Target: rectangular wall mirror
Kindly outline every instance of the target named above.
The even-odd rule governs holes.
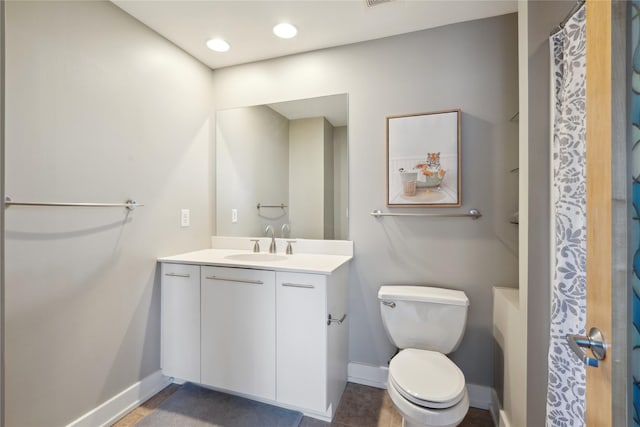
[[[285,237],[315,239],[333,239],[344,240],[348,238],[348,95],[341,94],[329,96],[223,110],[216,112],[216,166],[217,236],[263,236],[266,225],[272,225],[280,238],[283,224],[289,224],[291,232],[285,232]]]
[[[461,207],[460,110],[448,110],[435,112],[387,117],[387,207]]]

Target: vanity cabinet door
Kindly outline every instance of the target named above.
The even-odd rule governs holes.
[[[276,335],[275,326],[275,272],[250,269],[202,266],[202,294],[202,384],[238,392],[252,396],[275,400],[275,359],[276,355],[275,346]]]
[[[323,412],[327,409],[327,323],[326,276],[317,274],[307,274],[276,272],[277,333],[277,402]]]
[[[161,263],[161,366],[164,375],[192,382],[200,382],[200,266],[165,263]]]

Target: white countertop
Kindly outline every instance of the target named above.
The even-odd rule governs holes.
[[[324,274],[330,274],[342,265],[350,261],[352,256],[301,253],[290,255],[278,253],[278,260],[262,260],[232,259],[236,255],[251,255],[252,251],[233,249],[206,249],[167,257],[159,258],[158,262],[233,267],[237,267],[294,272]],[[269,254],[261,252],[264,256]]]

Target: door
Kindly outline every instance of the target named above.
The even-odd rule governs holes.
[[[276,387],[275,382],[276,369],[275,292],[275,272],[240,268],[213,267],[203,266],[201,272],[201,380],[203,384],[248,395],[271,400],[275,400]]]
[[[586,107],[587,139],[587,205],[587,330],[594,326],[600,329],[606,340],[611,343],[611,212],[611,68],[610,64],[611,50],[611,5],[609,1],[588,1],[586,6],[587,56],[587,103]],[[610,351],[597,368],[587,368],[587,385],[586,418],[588,426],[604,426],[611,425],[611,365],[612,355]]]
[[[586,184],[587,234],[587,328],[596,327],[600,329],[608,345],[606,357],[597,368],[587,367],[586,420],[588,426],[626,425],[626,386],[627,380],[626,333],[627,327],[626,302],[627,282],[625,273],[627,262],[627,224],[629,220],[628,199],[625,182],[627,180],[625,120],[612,120],[626,116],[625,109],[626,97],[625,50],[625,4],[612,6],[611,0],[588,0],[586,6],[587,33],[586,52],[587,78],[586,93],[586,148],[587,180]]]
[[[278,402],[304,408],[312,409],[321,413],[326,412],[327,406],[327,314],[326,275],[283,272],[276,272],[277,337],[276,344],[277,361],[276,376]]]
[[[187,381],[200,382],[200,266],[163,263],[161,268],[161,367],[164,375]]]

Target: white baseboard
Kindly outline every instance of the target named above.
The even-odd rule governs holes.
[[[388,368],[369,365],[360,363],[350,362],[348,365],[348,381],[354,383],[385,389],[387,388],[387,384]],[[482,409],[489,409],[491,402],[491,394],[492,390],[490,387],[467,383],[467,389],[469,397],[470,406]]]
[[[171,383],[172,379],[168,377],[163,376],[160,370],[159,370],[129,387],[74,421],[67,425],[67,427],[85,427],[108,426],[114,423],[120,418]]]
[[[387,389],[388,368],[358,363],[349,362],[348,367],[348,374],[347,381],[350,382],[383,389]]]
[[[499,421],[498,426],[501,427],[511,427],[511,425],[505,411],[504,410],[500,410]]]
[[[501,409],[501,405],[496,391],[493,388],[491,391],[491,403],[489,409],[492,419],[494,426],[499,426],[499,421]]]
[[[491,387],[467,383],[466,385],[469,397],[470,406],[476,408],[488,410],[491,404],[491,395],[492,389]]]

